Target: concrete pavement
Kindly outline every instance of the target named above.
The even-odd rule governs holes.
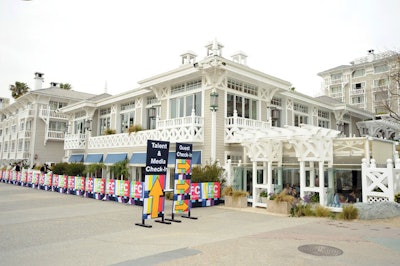
[[[400,256],[400,226],[355,221],[349,222],[332,220],[324,218],[294,218],[268,214],[265,209],[250,208],[239,210],[221,206],[192,209],[191,215],[197,217],[197,221],[174,216],[183,222],[169,225],[158,223],[153,220],[145,220],[153,228],[145,228],[134,225],[141,222],[142,207],[112,202],[108,202],[0,183],[0,265],[198,265],[322,265],[398,265]],[[299,251],[298,247],[312,244],[319,248],[326,246],[338,249],[344,253],[334,256],[316,256]],[[167,202],[166,219],[171,216],[171,202]]]

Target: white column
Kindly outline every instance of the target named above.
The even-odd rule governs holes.
[[[268,175],[267,179],[268,177],[267,186],[268,188],[267,189],[268,193],[273,193],[274,191],[273,192],[272,176],[272,162],[270,161],[268,161],[267,166]]]
[[[212,122],[211,139],[211,163],[214,163],[216,159],[216,111],[214,110],[210,112],[212,112]]]
[[[300,161],[300,170],[299,168],[300,174],[300,197],[303,198],[305,193],[304,193],[306,181],[305,170],[305,163],[304,161]]]
[[[315,187],[315,164],[314,162],[310,162],[310,187],[313,187],[311,188]]]
[[[257,161],[253,161],[252,170],[252,193],[253,197],[252,207],[254,208],[256,207],[256,203],[259,197],[259,194],[256,189],[257,179]]]
[[[325,186],[324,181],[325,183],[324,172],[324,163],[325,162],[321,161],[319,163],[319,191],[320,205],[325,206],[326,206],[325,199],[326,198],[325,191]]]

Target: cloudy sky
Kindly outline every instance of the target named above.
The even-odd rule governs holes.
[[[33,79],[35,71],[44,73],[45,80],[44,87],[48,87],[50,82],[70,83],[74,90],[97,94],[103,92],[107,81],[108,93],[116,94],[138,87],[138,81],[180,66],[180,55],[187,50],[194,51],[201,60],[205,55],[205,45],[215,39],[224,45],[223,56],[228,58],[237,51],[244,51],[248,56],[247,63],[250,67],[291,82],[297,90],[312,96],[319,92],[321,80],[316,73],[344,64],[367,54],[367,50],[373,49],[377,52],[388,50],[400,50],[400,0],[301,0],[258,1],[214,0],[191,1],[187,0],[148,0],[144,1],[122,0],[0,0],[0,97],[11,97],[9,85],[19,81],[34,87]]]

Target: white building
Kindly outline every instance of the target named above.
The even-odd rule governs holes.
[[[375,53],[374,50],[369,50],[366,56],[354,60],[348,65],[343,65],[318,73],[323,80],[322,89],[325,95],[329,96],[339,101],[361,109],[366,110],[375,114],[375,121],[359,122],[358,126],[362,136],[366,135],[390,139],[399,139],[400,125],[395,120],[391,119],[388,109],[384,105],[389,105],[396,115],[400,113],[399,83],[400,63],[400,57],[399,53],[392,51],[388,51],[381,53]]]
[[[31,166],[35,164],[54,163],[61,162],[65,155],[64,150],[64,135],[68,123],[68,119],[66,115],[58,112],[59,109],[73,103],[83,100],[90,99],[96,95],[91,94],[62,89],[56,83],[52,82],[50,88],[42,88],[44,77],[43,73],[36,72],[35,75],[35,88],[17,99],[11,104],[8,103],[0,108],[0,161],[4,168],[18,162]]]
[[[246,65],[246,54],[238,52],[229,59],[222,56],[223,45],[215,41],[206,45],[206,56],[199,61],[194,51],[181,54],[181,65],[177,68],[141,81],[136,89],[106,98],[86,100],[69,104],[60,110],[70,118],[64,146],[69,162],[82,162],[86,164],[101,162],[109,165],[125,159],[129,161],[131,180],[141,180],[145,164],[147,139],[170,141],[170,174],[173,175],[175,143],[193,143],[193,165],[199,165],[217,161],[224,167],[228,183],[250,192],[249,201],[255,206],[263,206],[258,197],[261,190],[278,191],[287,184],[298,187],[302,197],[308,193],[319,193],[321,204],[331,205],[335,194],[355,190],[361,199],[361,158],[375,158],[380,165],[394,156],[395,142],[360,135],[357,123],[373,119],[374,113],[326,96],[316,98],[293,91],[289,82],[253,69]],[[126,132],[131,125],[140,125],[144,130],[133,133]],[[115,130],[116,134],[106,135],[107,129]],[[172,188],[172,177],[166,187]]]

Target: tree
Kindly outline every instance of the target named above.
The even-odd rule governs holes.
[[[399,104],[400,96],[400,53],[396,53],[394,57],[393,64],[389,66],[389,73],[384,76],[383,86],[379,86],[379,90],[375,94],[375,102],[379,102],[379,106],[383,113],[387,114],[393,119],[400,122]]]
[[[119,178],[122,180],[126,180],[128,179],[130,175],[129,173],[129,169],[127,165],[128,161],[126,158],[125,160],[118,162],[111,166],[110,167],[110,172],[114,173],[114,178]]]
[[[72,88],[72,86],[68,83],[60,83],[60,88],[67,90],[71,90]]]
[[[30,88],[28,87],[26,83],[19,82],[15,82],[15,85],[10,85],[10,90],[14,99],[17,99],[28,92],[29,92]]]

